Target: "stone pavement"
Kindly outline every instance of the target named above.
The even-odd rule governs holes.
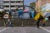
[[[0,27],[0,33],[50,33],[49,30],[50,32],[50,27],[43,27],[45,28],[42,27],[38,29],[35,27]],[[48,30],[48,31],[47,32],[47,30]]]

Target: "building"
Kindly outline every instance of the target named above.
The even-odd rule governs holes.
[[[17,7],[19,9],[23,9],[23,0],[3,0],[3,7],[5,11],[8,11],[13,10],[11,11],[16,11]]]
[[[46,4],[46,3],[50,3],[50,0],[37,0],[36,5],[36,10],[39,11],[40,11],[40,7]]]

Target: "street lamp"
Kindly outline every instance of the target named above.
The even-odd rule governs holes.
[[[11,11],[11,0],[9,2],[10,5],[9,6],[9,11]]]
[[[8,10],[10,16],[11,14],[11,0],[9,0],[9,12]]]
[[[0,7],[3,8],[3,0],[0,0]]]

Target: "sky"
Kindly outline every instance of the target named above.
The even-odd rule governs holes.
[[[24,5],[30,6],[29,5],[31,4],[29,3],[36,2],[36,0],[35,0],[24,0]],[[25,8],[29,10],[29,8],[27,7]]]
[[[32,2],[36,2],[36,0],[24,0],[24,5],[28,5]]]

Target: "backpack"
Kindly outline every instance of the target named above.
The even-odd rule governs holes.
[[[37,15],[36,14],[34,19],[37,20],[41,20],[45,18],[39,13]]]

